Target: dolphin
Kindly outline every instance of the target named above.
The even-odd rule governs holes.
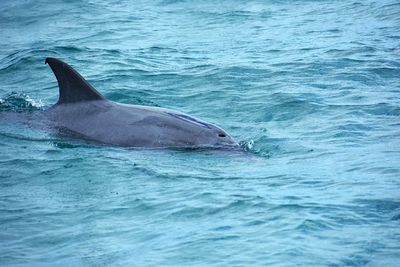
[[[149,106],[121,104],[106,99],[75,70],[71,66],[56,58],[47,57],[45,61],[51,68],[57,80],[59,89],[59,98],[57,103],[41,112],[52,129],[58,129],[64,133],[70,133],[83,139],[114,146],[127,147],[172,148],[238,148],[239,144],[225,131],[217,126],[186,114],[170,109]]]

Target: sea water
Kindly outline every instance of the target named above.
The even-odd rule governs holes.
[[[69,1],[1,0],[0,8],[0,266],[400,266],[400,4],[397,0],[333,1],[282,0],[218,1],[147,1],[103,0]],[[47,56],[60,58],[74,67],[107,98],[117,102],[165,107],[181,111],[221,126],[242,144],[243,151],[129,149],[92,144],[58,137],[44,131],[19,125],[3,114],[33,112],[50,107],[58,98],[58,86],[54,76],[44,61]]]

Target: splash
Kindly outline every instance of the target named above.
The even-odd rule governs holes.
[[[31,112],[43,109],[43,104],[41,100],[37,100],[32,98],[28,95],[23,93],[11,92],[12,93],[6,95],[4,98],[0,98],[0,112],[8,111],[21,113],[22,112]]]

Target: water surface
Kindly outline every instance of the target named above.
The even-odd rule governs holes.
[[[0,266],[366,266],[397,266],[400,261],[400,101],[400,4],[395,0],[337,1],[139,1],[64,1],[2,0],[0,7]],[[220,125],[236,138],[247,152],[128,149],[95,145],[53,136],[45,131],[23,127],[4,117],[7,112],[32,112],[49,107],[58,100],[57,82],[44,60],[48,56],[60,58],[73,66],[110,100],[125,103],[159,106],[178,110]]]

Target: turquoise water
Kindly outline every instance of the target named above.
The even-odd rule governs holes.
[[[0,4],[0,181],[0,266],[385,266],[400,266],[400,5],[398,1],[285,1],[143,1],[134,4],[130,1],[22,1],[2,0]],[[175,109],[220,125],[239,141],[247,152],[129,149],[94,145],[58,137],[14,123],[5,111],[30,112],[47,108],[58,100],[57,82],[43,59],[48,56],[58,57],[72,65],[109,99],[122,103],[153,105]]]

